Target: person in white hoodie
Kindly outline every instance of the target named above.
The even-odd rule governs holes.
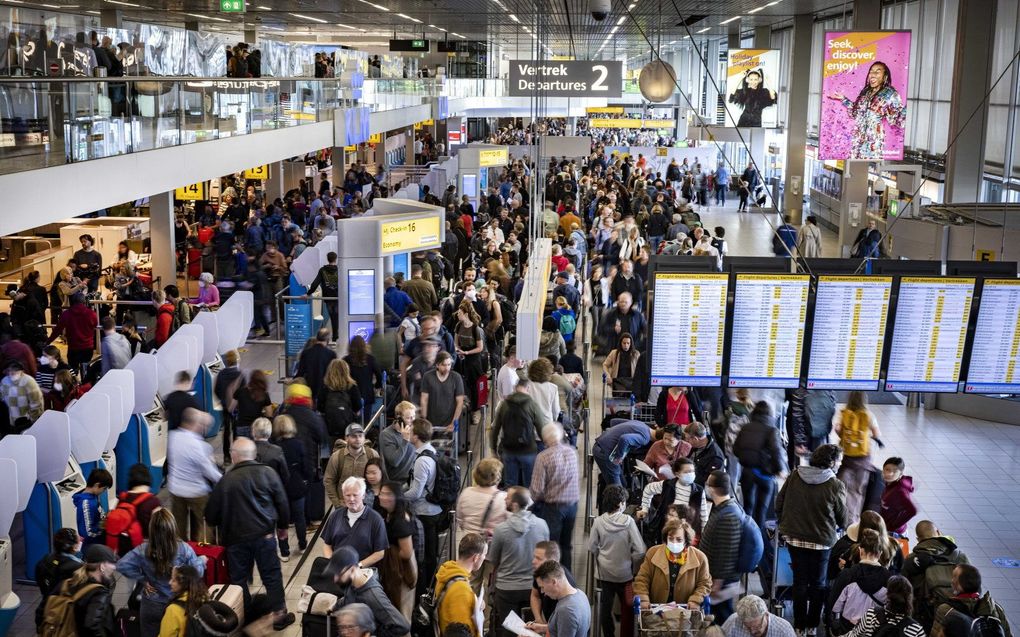
[[[507,492],[506,507],[510,517],[495,528],[486,560],[494,566],[497,585],[495,589],[495,613],[490,619],[496,627],[496,637],[513,637],[513,633],[501,626],[511,610],[515,612],[530,605],[533,573],[532,558],[537,542],[549,540],[549,531],[546,522],[532,513],[529,509],[533,503],[529,491],[523,487],[512,487]]]
[[[596,557],[601,594],[600,609],[601,616],[600,621],[603,637],[612,637],[618,634],[622,637],[632,637],[634,630],[632,609],[633,601],[632,586],[636,564],[640,564],[646,552],[646,547],[633,517],[625,514],[628,496],[627,491],[620,485],[610,485],[604,490],[602,499],[604,513],[595,520],[590,531],[589,549]],[[613,615],[613,597],[618,597],[622,608],[620,630],[616,633]]]

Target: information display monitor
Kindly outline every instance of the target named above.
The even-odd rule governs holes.
[[[375,293],[376,289],[375,278],[375,270],[369,269],[348,270],[348,315],[358,315],[375,314]]]
[[[885,391],[918,392],[957,392],[975,282],[975,278],[902,277],[900,284],[885,387]]]
[[[893,277],[869,276],[823,276],[818,281],[808,368],[807,389],[855,390],[874,391],[879,388],[881,365]]]
[[[728,386],[746,388],[760,387],[771,388],[793,388],[799,385],[810,279],[809,275],[737,274],[736,279],[732,335],[730,341],[730,358]]]
[[[725,274],[659,273],[654,276],[654,303],[652,321],[652,339],[651,384],[655,386],[718,386],[722,380],[722,374],[728,282],[729,276]]]
[[[986,279],[983,286],[965,388],[965,393],[1007,394],[1020,394],[1020,280],[1015,279]]]

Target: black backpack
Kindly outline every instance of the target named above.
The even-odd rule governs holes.
[[[508,452],[524,451],[535,446],[535,429],[533,420],[530,413],[514,401],[508,400],[503,402],[501,420],[502,440],[501,447]]]
[[[348,391],[341,391],[327,390],[322,407],[328,433],[333,437],[343,437],[346,432],[346,427],[355,420],[355,412]]]
[[[432,450],[425,450],[418,455],[432,459],[436,466],[435,480],[432,490],[426,493],[426,501],[440,506],[446,511],[455,505],[461,488],[461,466],[449,455],[438,456]]]
[[[497,294],[497,300],[499,303],[502,316],[502,322],[501,327],[508,332],[516,332],[517,306],[512,299],[501,294]]]

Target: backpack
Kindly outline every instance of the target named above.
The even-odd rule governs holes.
[[[324,403],[322,407],[328,433],[333,437],[341,437],[345,435],[347,426],[355,421],[355,414],[349,393],[345,391],[331,391],[326,392]]]
[[[567,336],[574,334],[577,326],[576,318],[570,313],[566,312],[561,314],[559,320],[559,330],[562,336]]]
[[[184,634],[188,637],[222,637],[232,634],[240,622],[237,615],[230,606],[218,600],[211,599],[202,605],[198,612],[186,617],[186,626]],[[211,614],[216,617],[216,626],[211,626],[202,620],[200,613],[205,609],[211,609]],[[180,600],[174,599],[171,603],[186,609],[186,604]],[[233,630],[225,630],[231,626],[235,626]]]
[[[925,569],[923,582],[921,585],[920,598],[927,602],[927,607],[933,610],[938,608],[942,604],[948,602],[954,595],[952,585],[952,573],[956,566],[961,563],[944,556],[933,556],[931,564]]]
[[[762,560],[764,553],[764,542],[761,531],[752,517],[740,510],[741,522],[741,533],[740,542],[735,569],[739,573],[750,573],[754,571]]]
[[[508,452],[513,452],[534,446],[535,442],[535,429],[533,420],[529,412],[514,401],[504,401],[501,408],[503,412],[502,425],[502,448]]]
[[[436,596],[435,583],[426,593],[422,594],[412,617],[412,635],[438,635],[439,624],[438,619],[438,612],[449,588],[455,582],[459,581],[468,582],[465,577],[458,575],[449,579],[437,598]]]
[[[42,623],[38,634],[42,637],[74,637],[78,635],[75,612],[75,605],[80,601],[102,586],[98,583],[91,583],[82,587],[73,594],[69,593],[69,582],[65,581],[59,592],[52,595],[47,599]]]
[[[434,484],[432,490],[426,493],[426,501],[440,506],[445,510],[449,510],[456,502],[461,488],[461,467],[454,459],[447,455],[437,456],[435,452],[427,450],[418,455],[432,459],[436,466],[436,472]]]
[[[516,332],[517,306],[513,300],[506,296],[497,293],[497,301],[499,302],[502,318],[502,327],[505,331],[512,332]]]
[[[774,232],[772,239],[772,249],[774,254],[780,256],[784,256],[788,254],[788,250],[785,243],[777,232]]]
[[[866,457],[869,453],[870,424],[868,413],[844,409],[841,414],[840,445],[846,457]]]
[[[904,631],[913,621],[909,615],[904,616],[900,621],[895,624],[889,624],[886,620],[886,614],[884,608],[877,608],[875,614],[875,618],[880,626],[872,633],[872,637],[903,637]]]
[[[119,495],[118,504],[107,516],[105,525],[106,537],[106,545],[122,557],[143,542],[143,530],[138,517],[138,506],[153,496],[150,492],[134,494],[124,492]]]

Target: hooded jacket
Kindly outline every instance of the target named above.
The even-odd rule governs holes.
[[[447,626],[452,623],[462,623],[472,628],[471,632],[474,637],[479,637],[475,620],[475,611],[478,604],[478,599],[470,585],[471,574],[456,561],[450,560],[440,565],[436,573],[436,591],[437,599],[442,595],[442,600],[437,609],[437,617],[440,633],[445,633]],[[456,577],[463,577],[465,580],[450,581]]]
[[[595,554],[598,566],[599,579],[611,582],[622,583],[631,581],[634,576],[634,567],[644,556],[646,548],[633,517],[620,513],[606,513],[596,518],[591,529],[589,541],[589,551]]]
[[[541,408],[530,394],[514,391],[505,398],[497,408],[493,421],[490,434],[491,448],[515,454],[536,454],[538,450],[536,441],[541,438],[541,428],[546,421]],[[523,434],[527,433],[520,428],[528,426],[526,422],[519,422],[509,425],[513,420],[529,420],[534,431],[534,435],[530,437],[525,444],[516,439],[518,430]],[[508,435],[509,430],[513,431]]]
[[[912,498],[914,489],[911,476],[903,476],[899,479],[886,485],[881,498],[881,509],[880,513],[889,531],[902,535],[906,532],[908,523],[917,514],[917,507]]]
[[[526,509],[514,513],[504,522],[495,528],[487,558],[496,568],[496,580],[501,590],[516,591],[531,590],[533,574],[532,563],[533,552],[537,542],[549,540],[549,531],[546,522]]]
[[[932,635],[936,633],[939,626],[945,626],[946,617],[951,609],[964,614],[973,619],[981,617],[993,617],[1001,623],[1005,637],[1012,636],[1007,616],[1003,608],[991,596],[988,591],[976,598],[955,597],[938,607],[935,614],[936,629],[932,631]],[[949,631],[943,629],[942,634],[951,635]]]
[[[845,505],[846,489],[832,470],[808,466],[802,466],[793,471],[778,494],[775,505],[780,531],[788,537],[831,547],[837,539],[837,529],[847,527],[847,510]]]
[[[886,584],[891,575],[888,569],[873,563],[858,563],[843,571],[836,579],[829,596],[829,608],[835,621],[841,619],[851,625],[856,625],[868,610],[886,604]]]

